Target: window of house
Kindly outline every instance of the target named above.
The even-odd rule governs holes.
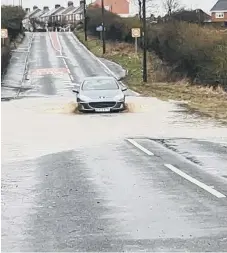
[[[76,20],[80,20],[80,14],[76,14]]]
[[[219,13],[215,13],[215,18],[224,18],[224,13],[222,12],[217,12]]]

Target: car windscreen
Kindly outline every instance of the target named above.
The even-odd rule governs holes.
[[[82,85],[82,90],[86,91],[91,90],[116,90],[120,88],[115,80],[107,79],[94,79],[92,80],[85,80]]]

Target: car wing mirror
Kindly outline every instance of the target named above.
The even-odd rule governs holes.
[[[78,95],[79,91],[79,90],[75,88],[71,90],[73,91],[71,92],[77,93]]]
[[[79,87],[81,87],[79,85],[75,85],[73,89],[72,88],[72,92],[77,93],[78,95],[79,91]]]

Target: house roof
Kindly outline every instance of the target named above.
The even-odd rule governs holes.
[[[83,12],[83,8],[84,9],[82,5],[80,6],[75,10],[74,9],[73,14],[75,14]]]
[[[52,11],[50,10],[48,11],[43,13],[40,17],[45,17],[50,15],[48,14]]]
[[[74,7],[72,4],[71,6],[67,7],[64,12],[60,13],[63,15],[66,15],[67,14],[73,10],[76,10],[77,8],[78,7]]]
[[[62,14],[65,10],[65,8],[63,9],[58,12],[53,14],[53,16],[58,15],[62,15]]]
[[[33,18],[37,18],[41,16],[42,15],[44,15],[42,14],[46,12],[44,10],[40,10],[40,11],[36,13],[31,17]]]
[[[211,10],[211,12],[223,11],[227,11],[227,0],[218,0],[216,4],[215,4]]]
[[[37,12],[42,11],[38,8],[26,14],[25,18],[30,18],[36,14]]]
[[[56,9],[57,8],[52,9],[49,11],[43,14],[42,17],[46,17],[57,14],[59,12],[63,10],[65,10],[65,8],[61,6],[59,7]]]
[[[80,13],[83,9],[83,6],[78,6],[80,7],[76,7],[71,10],[66,14],[68,15]]]

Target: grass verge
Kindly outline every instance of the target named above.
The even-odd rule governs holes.
[[[105,58],[120,64],[123,68],[128,70],[128,75],[125,79],[124,82],[129,88],[146,96],[152,96],[164,100],[174,100],[187,102],[187,107],[194,112],[198,112],[202,115],[220,120],[227,123],[227,93],[220,88],[215,89],[202,86],[197,86],[189,84],[187,81],[183,81],[175,83],[169,80],[169,69],[163,65],[159,59],[156,56],[149,53],[148,58],[148,83],[142,83],[142,52],[139,51],[136,55],[133,45],[125,43],[114,43],[108,42],[106,46],[106,53],[104,57],[102,54],[102,45],[101,41],[94,37],[88,37],[87,43],[84,39],[84,36],[82,32],[76,32],[78,39],[93,53],[97,56]]]

